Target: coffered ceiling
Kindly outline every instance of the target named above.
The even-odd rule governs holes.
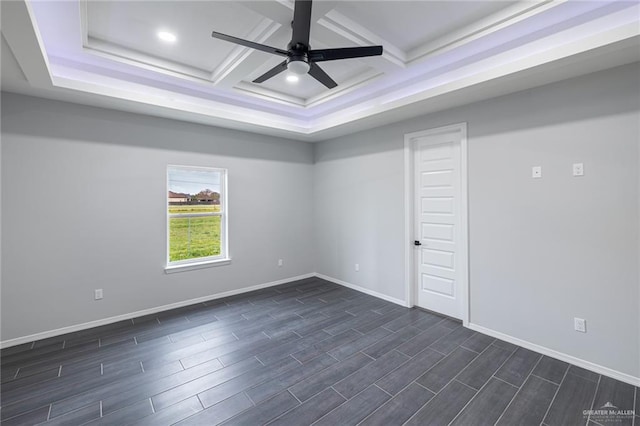
[[[4,90],[277,135],[303,140],[317,140],[593,71],[640,60],[640,4],[636,1],[320,1],[313,2],[310,45],[313,49],[375,45],[385,46],[383,56],[325,62],[321,66],[339,85],[329,90],[306,74],[296,83],[287,82],[285,72],[259,85],[251,81],[282,61],[281,57],[211,38],[210,33],[215,31],[284,49],[290,40],[293,0],[265,1],[43,1],[21,0],[2,3],[2,86]],[[162,41],[157,35],[161,30],[176,36],[173,42]]]

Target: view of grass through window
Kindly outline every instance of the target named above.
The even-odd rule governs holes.
[[[221,189],[222,171],[214,169],[169,166],[168,173],[169,262],[175,262],[217,256],[222,254],[223,240],[222,242],[223,207],[221,201]]]

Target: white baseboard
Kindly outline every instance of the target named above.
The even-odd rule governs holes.
[[[323,274],[315,273],[314,275],[319,278],[338,284],[351,289],[367,294],[392,303],[400,305],[404,307],[409,307],[406,301],[399,299],[394,298],[378,292],[359,286],[352,284],[342,280],[324,275]]]
[[[253,291],[286,283],[313,277],[317,277],[401,306],[409,307],[406,301],[388,296],[384,294],[319,273],[309,273],[297,276],[247,287],[165,305],[125,314],[25,336],[7,340],[0,342],[0,348],[5,348],[21,344],[96,327],[151,314],[217,299]],[[473,330],[566,362],[635,386],[640,386],[640,378],[624,373],[542,346],[469,322],[467,327]]]
[[[243,288],[187,300],[134,312],[97,320],[75,325],[47,331],[3,341],[0,341],[0,349],[34,341],[105,325],[142,316],[161,312],[190,305],[235,295],[249,292],[269,287],[316,276],[313,272],[306,274]]]
[[[531,350],[548,356],[583,368],[635,386],[640,386],[640,378],[605,367],[570,355],[511,336],[470,322],[467,327],[473,330]]]

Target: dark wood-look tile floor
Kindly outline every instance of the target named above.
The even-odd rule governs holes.
[[[459,322],[418,309],[407,309],[319,279],[313,278],[13,347],[1,351],[1,420],[3,425],[65,424],[216,425],[425,425],[606,425],[611,419],[585,415],[584,410],[597,409],[610,402],[620,409],[640,411],[637,388],[464,328]],[[619,425],[633,425],[633,416],[613,420]]]

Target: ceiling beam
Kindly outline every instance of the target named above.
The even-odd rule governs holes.
[[[29,3],[22,0],[0,2],[1,6],[1,26],[4,37],[29,83],[35,87],[52,88],[52,80],[47,57],[41,37]]]
[[[291,23],[293,19],[294,2],[290,0],[278,0],[273,2],[269,1],[264,1],[242,2],[241,4],[245,7],[280,24],[291,32]],[[312,9],[312,15],[311,20],[312,24],[316,22],[334,8],[340,2],[332,1],[314,1]],[[313,36],[313,27],[311,32]]]
[[[262,52],[260,54],[254,49],[241,46],[237,46],[230,53],[214,71],[211,76],[212,82],[217,86],[223,88],[230,88],[245,79],[247,75],[265,62],[269,55]],[[263,44],[271,44],[267,41],[278,32],[282,32],[283,28],[281,24],[268,18],[263,18],[258,24],[245,38],[252,41]],[[278,58],[279,62],[283,58]]]
[[[406,56],[405,52],[387,40],[379,36],[370,30],[352,20],[334,9],[327,12],[325,16],[318,20],[318,24],[324,28],[340,36],[348,41],[348,42],[357,46],[383,45],[383,53],[382,58],[387,62],[386,66],[381,63],[378,57],[378,64],[377,68],[383,71],[388,71],[395,70],[406,67]]]
[[[483,37],[512,25],[516,24],[537,14],[542,13],[552,8],[559,6],[568,0],[536,0],[532,1],[526,0],[524,1],[519,1],[493,14],[471,24],[433,40],[427,40],[418,47],[407,53],[407,63],[410,64],[421,61],[434,54],[439,54],[455,48]]]

